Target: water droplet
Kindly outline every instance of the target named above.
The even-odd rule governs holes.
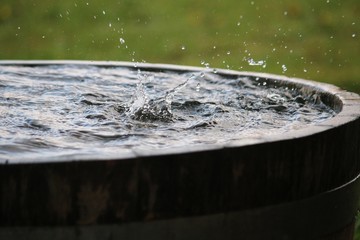
[[[42,38],[45,39],[45,36],[43,34]]]
[[[239,22],[238,21],[237,26],[240,26],[242,24]]]
[[[283,64],[282,67],[282,71],[285,72],[287,71],[287,69],[286,65]]]
[[[88,6],[89,4],[87,1],[86,5]]]
[[[306,74],[307,70],[307,69],[303,69],[303,70]]]
[[[288,14],[287,10],[286,12],[285,10],[284,15],[287,16]]]
[[[327,0],[326,3],[330,3],[330,0]]]
[[[110,29],[112,26],[112,24],[110,22],[109,25]]]
[[[200,83],[197,83],[196,90],[198,93],[200,90]]]
[[[18,29],[19,30],[22,28],[19,26]]]
[[[218,72],[217,69],[214,68],[213,71],[214,75],[215,74]]]
[[[200,75],[201,78],[204,78],[205,76],[204,72],[201,72]]]
[[[247,61],[250,66],[263,66],[265,65],[266,67],[266,61],[264,60],[255,61],[254,59],[250,58],[248,58]]]
[[[121,44],[124,44],[125,42],[126,41],[122,38],[119,39],[119,40]]]
[[[187,47],[183,46],[182,45],[181,50],[186,50],[186,48]]]
[[[93,18],[96,19],[96,16],[94,14]]]
[[[227,55],[230,55],[231,53],[231,51],[229,51],[228,50]]]
[[[355,38],[356,36],[355,32],[353,35],[352,33],[352,37]]]
[[[102,12],[104,16],[106,14],[107,13],[103,10]]]
[[[201,61],[201,65],[203,65],[207,68],[209,68],[210,64],[206,62],[203,60]]]

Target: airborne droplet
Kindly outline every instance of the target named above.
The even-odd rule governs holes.
[[[266,66],[266,61],[264,60],[255,61],[254,59],[250,58],[248,58],[247,61],[250,66]]]

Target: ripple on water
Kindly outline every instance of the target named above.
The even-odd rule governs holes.
[[[234,77],[228,78],[212,73],[198,73],[154,72],[139,71],[122,67],[106,68],[75,65],[53,65],[32,67],[18,66],[0,66],[0,158],[9,158],[45,157],[66,155],[107,154],[117,154],[129,149],[141,146],[153,149],[201,144],[214,144],[256,135],[260,136],[271,134],[276,128],[278,132],[285,132],[292,128],[299,128],[306,124],[320,122],[335,115],[335,112],[323,103],[316,93],[305,95],[299,90],[278,86],[273,88],[262,82],[246,77]]]

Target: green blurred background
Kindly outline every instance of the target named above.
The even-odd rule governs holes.
[[[237,70],[267,72],[331,83],[360,94],[360,0],[354,0],[284,0],[280,1],[250,0],[243,1],[233,0],[194,1],[186,0],[169,1],[161,0],[104,0],[100,1],[82,0],[0,0],[0,59],[42,59],[46,60],[61,59],[126,61],[204,66],[212,68],[227,68]],[[248,64],[252,61],[259,64],[263,61],[262,65]]]
[[[167,63],[200,66],[206,62],[213,68],[227,68],[239,70],[268,72],[332,83],[351,91],[360,92],[360,0],[342,0],[289,0],[277,1],[255,0],[238,1],[234,0],[193,1],[185,0],[172,1],[158,0],[147,0],[135,1],[129,0],[103,1],[79,0],[46,1],[40,0],[0,0],[0,59],[68,59],[91,60],[114,60],[157,63]],[[263,66],[248,65],[251,58],[255,61],[267,61]]]

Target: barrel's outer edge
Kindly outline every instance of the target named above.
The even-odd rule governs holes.
[[[258,240],[267,239],[271,240],[288,239],[296,240],[313,239],[318,239],[343,229],[354,221],[358,206],[360,181],[358,177],[340,187],[324,193],[305,199],[288,203],[237,212],[226,212],[218,214],[162,220],[127,223],[118,225],[116,224],[81,226],[23,227],[0,227],[0,239],[17,240],[65,239],[74,240],[103,239],[118,239],[135,240],[139,239],[156,240],[160,239],[177,240],[196,240],[200,239],[213,240],[219,240],[223,239],[234,240],[244,237],[248,240]]]

